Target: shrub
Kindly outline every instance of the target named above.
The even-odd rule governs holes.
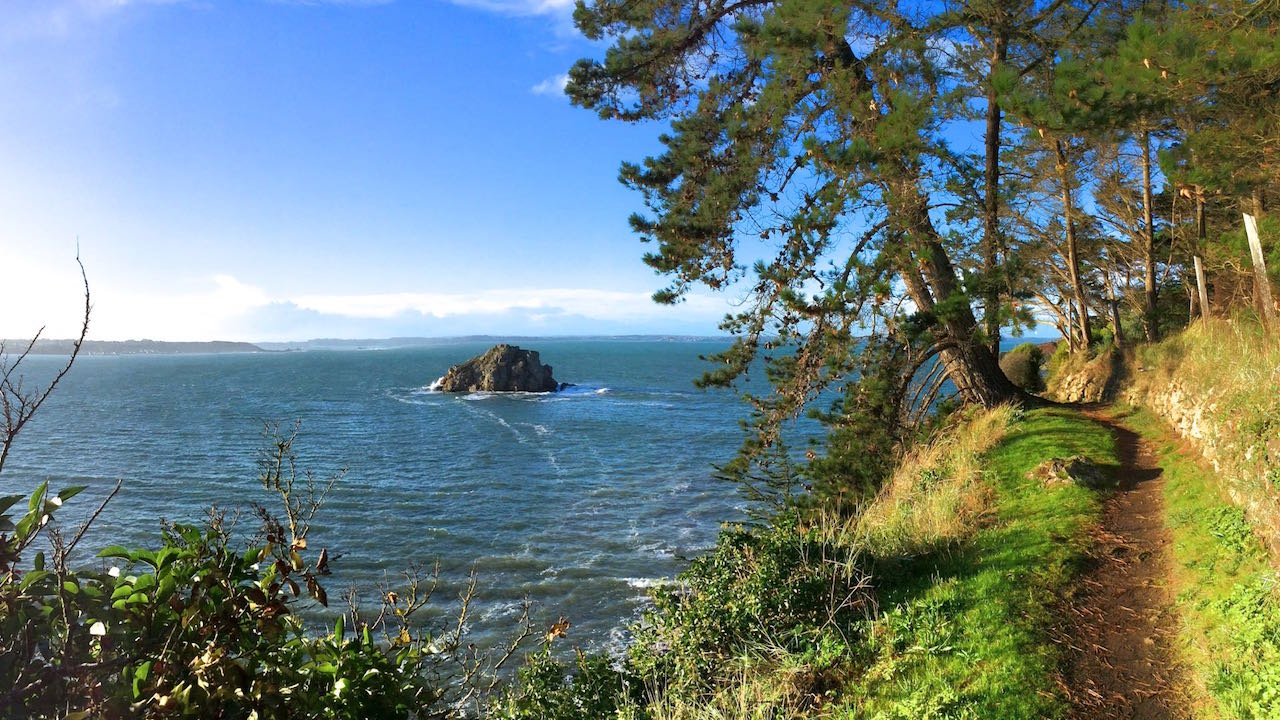
[[[1010,381],[1020,388],[1029,392],[1039,392],[1045,389],[1041,373],[1041,368],[1044,360],[1042,350],[1037,346],[1030,343],[1023,343],[1003,355],[1000,359],[1000,367]]]
[[[487,657],[464,642],[466,609],[475,583],[464,591],[458,624],[438,635],[417,626],[415,614],[431,600],[431,587],[411,572],[406,590],[387,593],[372,620],[365,620],[355,603],[323,632],[309,631],[298,612],[309,607],[328,607],[328,596],[321,583],[330,572],[327,550],[308,548],[307,532],[325,492],[310,482],[299,483],[293,468],[292,437],[275,436],[272,452],[264,457],[262,483],[283,500],[283,517],[256,506],[261,528],[246,550],[237,550],[229,528],[216,516],[204,526],[177,524],[166,527],[160,549],[105,548],[98,556],[120,563],[108,570],[72,570],[67,560],[83,532],[67,543],[60,532],[53,535],[53,559],[37,551],[27,566],[23,561],[44,529],[56,527],[55,513],[83,488],[69,488],[55,495],[43,484],[29,496],[22,518],[0,515],[0,642],[0,710],[4,718],[168,717],[327,718],[453,717],[495,682]],[[17,504],[23,496],[0,497],[0,514]]]
[[[713,551],[694,560],[675,585],[658,589],[654,594],[655,607],[640,624],[629,660],[638,675],[652,681],[663,694],[695,701],[712,692],[719,680],[734,673],[732,659],[748,648],[770,642],[783,652],[798,653],[814,646],[819,628],[833,627],[846,637],[853,635],[874,599],[869,576],[860,570],[852,551],[816,537],[795,513],[785,513],[765,528],[730,527],[723,530]]]

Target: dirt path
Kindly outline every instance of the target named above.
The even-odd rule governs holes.
[[[1162,473],[1147,442],[1098,409],[1086,414],[1112,428],[1116,435],[1121,463],[1116,479],[1119,487],[1104,505],[1100,527],[1094,533],[1093,565],[1081,579],[1081,589],[1066,607],[1066,644],[1071,659],[1062,679],[1073,706],[1072,717],[1081,719],[1110,718],[1143,719],[1186,718],[1191,716],[1180,672],[1174,667],[1172,645],[1176,629],[1167,582],[1169,575],[1169,534],[1165,526]]]

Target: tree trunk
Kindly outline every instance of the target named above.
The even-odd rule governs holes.
[[[1087,352],[1091,338],[1088,306],[1079,268],[1079,260],[1077,239],[1073,213],[1074,208],[1071,187],[1071,181],[1064,144],[1061,140],[1056,140],[1057,164],[1062,185],[1062,199],[1066,237],[1068,270],[1076,305],[1077,320],[1080,334],[1080,342],[1083,349]]]
[[[1197,251],[1193,258],[1194,263],[1201,318],[1206,318],[1210,317],[1210,308],[1208,300],[1206,279],[1200,254],[1205,246],[1206,240],[1206,225],[1204,196],[1201,188],[1195,187],[1196,207]]]
[[[1258,305],[1261,318],[1268,333],[1273,333],[1277,331],[1276,317],[1264,256],[1257,227],[1256,217],[1248,213],[1242,213],[1253,265],[1255,289],[1255,297]]]
[[[1208,318],[1210,315],[1210,308],[1208,300],[1206,278],[1201,257],[1197,255],[1193,258],[1195,270],[1200,312],[1201,318]]]
[[[1145,266],[1144,286],[1145,290],[1144,315],[1144,327],[1147,341],[1153,343],[1159,340],[1159,331],[1157,311],[1156,262],[1154,245],[1153,202],[1151,171],[1151,131],[1144,130],[1142,134],[1142,171],[1143,193],[1144,241],[1143,253]]]
[[[1109,270],[1104,269],[1102,275],[1107,295],[1111,325],[1113,333],[1113,341],[1116,348],[1121,349],[1124,345],[1123,337],[1121,331],[1121,325],[1119,313],[1119,300],[1116,296],[1112,277]]]
[[[903,258],[906,264],[898,269],[910,296],[920,311],[935,315],[935,337],[949,377],[966,400],[987,407],[1007,402],[1025,402],[1029,397],[1007,379],[998,363],[999,355],[979,340],[978,324],[968,300],[963,294],[956,277],[955,269],[945,251],[942,240],[929,215],[927,199],[921,195],[910,167],[903,167],[907,179],[898,182],[897,203],[890,210],[896,217],[910,250]]]
[[[983,270],[983,282],[984,328],[990,353],[998,358],[1000,341],[1000,287],[998,267],[999,239],[999,196],[1001,129],[1002,113],[994,83],[994,73],[1006,61],[1006,40],[1000,32],[993,40],[987,88],[986,127],[985,138]]]

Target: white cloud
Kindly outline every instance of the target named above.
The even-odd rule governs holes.
[[[498,315],[520,311],[544,316],[569,315],[622,322],[652,317],[659,308],[653,302],[649,294],[644,292],[628,292],[583,288],[552,288],[548,289],[505,289],[468,293],[408,293],[353,295],[314,295],[286,299],[301,309],[335,316],[384,319],[410,313],[437,318],[474,315]],[[696,312],[707,309],[701,296],[696,296],[683,309]],[[720,307],[724,302],[708,297],[712,306]]]
[[[588,288],[518,288],[459,293],[403,292],[399,293],[278,295],[223,273],[193,281],[187,290],[164,294],[118,285],[94,284],[90,335],[91,339],[218,340],[299,340],[317,337],[386,337],[394,335],[450,335],[524,332],[545,334],[710,333],[729,307],[724,296],[693,295],[676,308],[653,304],[648,293]],[[27,338],[46,321],[50,324],[44,337],[70,337],[77,330],[84,297],[74,284],[80,279],[72,272],[29,273],[16,290],[29,300],[2,318],[0,337]]]
[[[553,97],[563,97],[569,78],[567,74],[560,74],[548,78],[531,87],[531,92],[535,94]]]
[[[186,4],[195,4],[195,0],[5,0],[0,10],[0,41],[18,41],[49,38],[66,39],[83,28],[112,17],[122,11],[135,7]]]
[[[574,0],[451,0],[457,5],[475,8],[506,15],[518,16],[569,15],[574,5]]]

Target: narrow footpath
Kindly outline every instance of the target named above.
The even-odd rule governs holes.
[[[1178,719],[1190,717],[1189,703],[1172,648],[1177,627],[1169,587],[1169,534],[1166,530],[1162,473],[1147,442],[1101,409],[1089,409],[1085,414],[1113,429],[1121,462],[1115,478],[1118,488],[1105,502],[1099,527],[1095,530],[1091,566],[1081,578],[1081,588],[1066,606],[1062,641],[1070,658],[1062,679],[1073,708],[1071,717],[1082,719]]]

